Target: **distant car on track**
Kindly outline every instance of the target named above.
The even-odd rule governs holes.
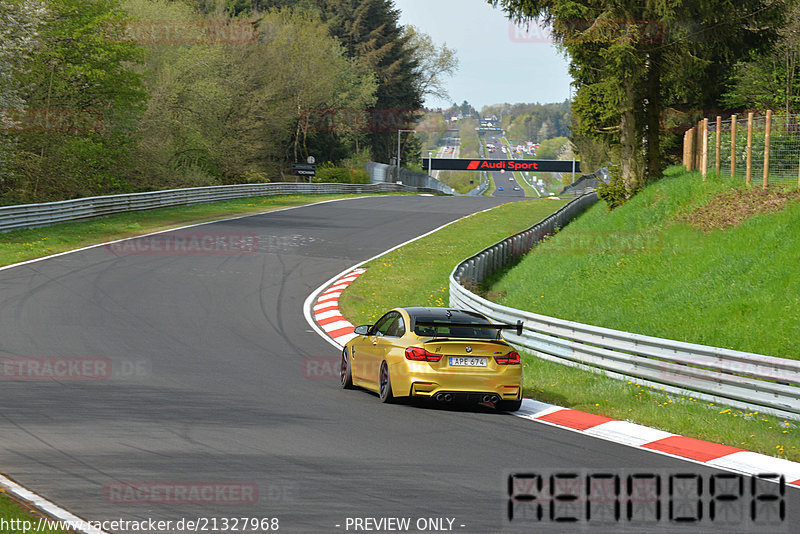
[[[409,307],[394,309],[386,313],[373,325],[360,326],[355,329],[356,337],[347,343],[343,349],[340,373],[342,388],[349,389],[358,386],[378,393],[381,402],[391,402],[399,397],[432,399],[445,403],[461,400],[477,402],[505,411],[514,411],[520,408],[522,400],[522,368],[520,356],[500,335],[502,330],[513,329],[520,333],[523,325],[494,324],[480,313],[446,308]]]
[[[504,188],[502,186],[498,186],[497,189],[499,191],[504,191]]]

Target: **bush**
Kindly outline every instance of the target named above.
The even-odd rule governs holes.
[[[569,139],[565,137],[556,137],[558,138],[553,138],[542,141],[536,152],[537,159],[557,159],[559,153],[565,145],[569,144]]]
[[[609,179],[608,183],[599,183],[597,190],[597,194],[599,198],[607,203],[608,212],[624,204],[629,198],[619,167],[614,166],[609,168]]]
[[[369,173],[364,169],[353,169],[340,167],[326,166],[319,166],[316,171],[316,175],[313,181],[319,183],[350,183],[369,184]]]

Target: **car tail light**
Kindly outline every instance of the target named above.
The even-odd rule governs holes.
[[[519,365],[521,360],[519,353],[515,351],[512,351],[504,356],[495,356],[496,364],[503,365]]]
[[[439,362],[443,356],[439,354],[435,354],[431,353],[420,347],[408,347],[405,352],[406,359],[414,361],[418,361]]]

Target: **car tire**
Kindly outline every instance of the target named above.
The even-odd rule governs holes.
[[[384,360],[381,366],[379,378],[379,396],[382,403],[392,403],[396,400],[393,395],[390,376],[389,373],[388,366]]]
[[[517,411],[521,408],[522,402],[522,398],[517,400],[504,400],[497,403],[496,408],[499,411],[513,412]]]
[[[340,371],[340,384],[342,389],[354,389],[352,378],[351,363],[349,356],[348,348],[343,348],[342,355]]]

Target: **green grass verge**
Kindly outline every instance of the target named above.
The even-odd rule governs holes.
[[[421,239],[366,264],[367,272],[352,283],[339,301],[340,308],[345,316],[354,324],[370,324],[389,309],[400,306],[447,306],[449,301],[448,278],[452,270],[459,261],[508,236],[529,227],[564,205],[565,201],[532,200],[505,204],[486,212],[469,216],[441,230],[434,235]]]
[[[439,176],[439,180],[454,189],[461,194],[465,194],[479,185],[479,174],[471,171],[440,171]],[[470,183],[470,181],[476,181],[476,183]]]
[[[514,172],[514,175],[518,183],[525,193],[526,197],[533,198],[539,198],[543,195],[538,194],[536,190],[530,185],[524,176],[522,172]]]
[[[265,197],[253,197],[210,203],[118,214],[100,218],[59,224],[41,228],[14,231],[0,234],[0,266],[7,265],[104,242],[216,219],[269,211],[339,198],[346,198],[351,195],[282,195]]]
[[[10,528],[3,530],[3,534],[29,534],[32,532],[40,532],[44,534],[65,534],[64,530],[49,529],[43,524],[41,530],[34,530],[38,527],[40,516],[32,512],[29,508],[24,506],[11,498],[0,490],[0,520],[4,521],[6,525],[18,527],[19,528]],[[26,526],[25,521],[31,522]],[[32,528],[24,528],[29,525]]]
[[[483,194],[485,196],[492,196],[496,189],[496,186],[493,179],[492,174],[491,172],[486,172],[486,174],[489,184],[489,186]]]
[[[797,423],[753,412],[746,412],[712,404],[689,397],[671,396],[659,391],[613,379],[594,373],[549,362],[524,354],[525,375],[524,392],[526,397],[592,413],[634,422],[679,434],[799,461]],[[355,324],[369,324],[391,307],[410,305],[446,305],[448,301],[447,279],[456,262],[491,244],[559,208],[564,203],[552,200],[535,200],[503,206],[487,213],[475,215],[367,264],[368,271],[354,282],[340,298],[340,307],[345,317]],[[704,184],[693,175],[691,183],[683,184],[672,197],[663,188],[658,195],[659,201],[673,207],[660,206],[662,211],[683,212],[681,197],[693,197],[726,189],[730,185],[710,180]],[[538,279],[515,287],[517,294],[530,293],[534,299],[547,300],[549,291],[518,291],[522,287],[558,287],[558,293],[571,289],[573,270],[567,266],[555,272],[557,282],[540,283]],[[638,215],[644,227],[658,216],[649,209]],[[527,205],[540,209],[524,219],[515,209]],[[673,169],[661,187],[677,176]],[[630,217],[611,213],[622,222]],[[585,304],[587,299],[581,296],[577,301]],[[643,204],[652,208],[653,203],[648,201]],[[606,214],[604,207],[598,206],[602,214]],[[385,280],[396,281],[388,286]],[[540,272],[539,276],[551,276]]]
[[[700,400],[690,396],[671,395],[646,387],[548,361],[523,353],[525,396],[564,407],[637,423],[685,436],[727,445],[800,462],[800,428],[797,422],[759,413],[740,410]]]

